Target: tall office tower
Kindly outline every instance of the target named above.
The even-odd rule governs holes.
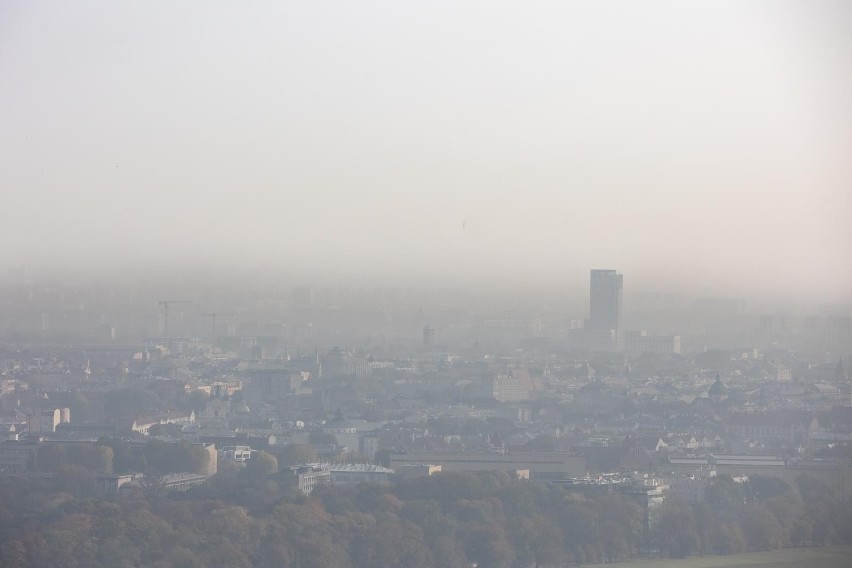
[[[435,336],[435,331],[428,323],[423,329],[423,345],[433,345]]]
[[[593,331],[615,331],[617,335],[620,331],[622,304],[623,276],[614,270],[590,270],[590,311],[589,328]]]

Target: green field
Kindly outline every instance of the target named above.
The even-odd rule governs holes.
[[[852,568],[852,546],[828,546],[813,548],[798,548],[720,556],[691,557],[684,559],[662,559],[630,561],[611,565],[620,568],[766,568],[775,567],[798,568]]]

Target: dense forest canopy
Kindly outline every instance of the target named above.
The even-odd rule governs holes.
[[[587,494],[514,478],[503,473],[449,474],[404,480],[388,485],[367,485],[351,488],[322,487],[306,498],[274,472],[274,457],[266,456],[255,467],[221,472],[208,484],[185,493],[160,494],[135,490],[113,498],[90,498],[80,492],[81,472],[64,469],[52,478],[0,481],[0,566],[5,567],[260,567],[293,568],[464,567],[475,561],[480,566],[504,568],[610,562],[631,558],[641,553],[678,557],[696,554],[719,554],[852,540],[852,508],[818,480],[802,476],[793,486],[774,478],[754,477],[742,484],[722,475],[714,480],[703,503],[687,504],[670,499],[649,514],[632,498],[615,493]]]

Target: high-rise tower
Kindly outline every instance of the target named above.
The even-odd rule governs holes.
[[[428,346],[434,344],[435,334],[435,330],[427,323],[423,330],[423,345]]]
[[[589,330],[597,332],[607,332],[614,331],[616,335],[620,334],[622,303],[623,275],[613,270],[590,270],[590,309]]]

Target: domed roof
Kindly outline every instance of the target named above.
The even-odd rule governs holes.
[[[708,391],[708,395],[713,396],[724,396],[727,392],[727,388],[721,380],[720,375],[717,373],[715,382],[711,386]]]
[[[349,428],[354,427],[354,423],[350,421],[345,418],[343,412],[338,408],[333,419],[326,421],[324,425],[325,428]]]

